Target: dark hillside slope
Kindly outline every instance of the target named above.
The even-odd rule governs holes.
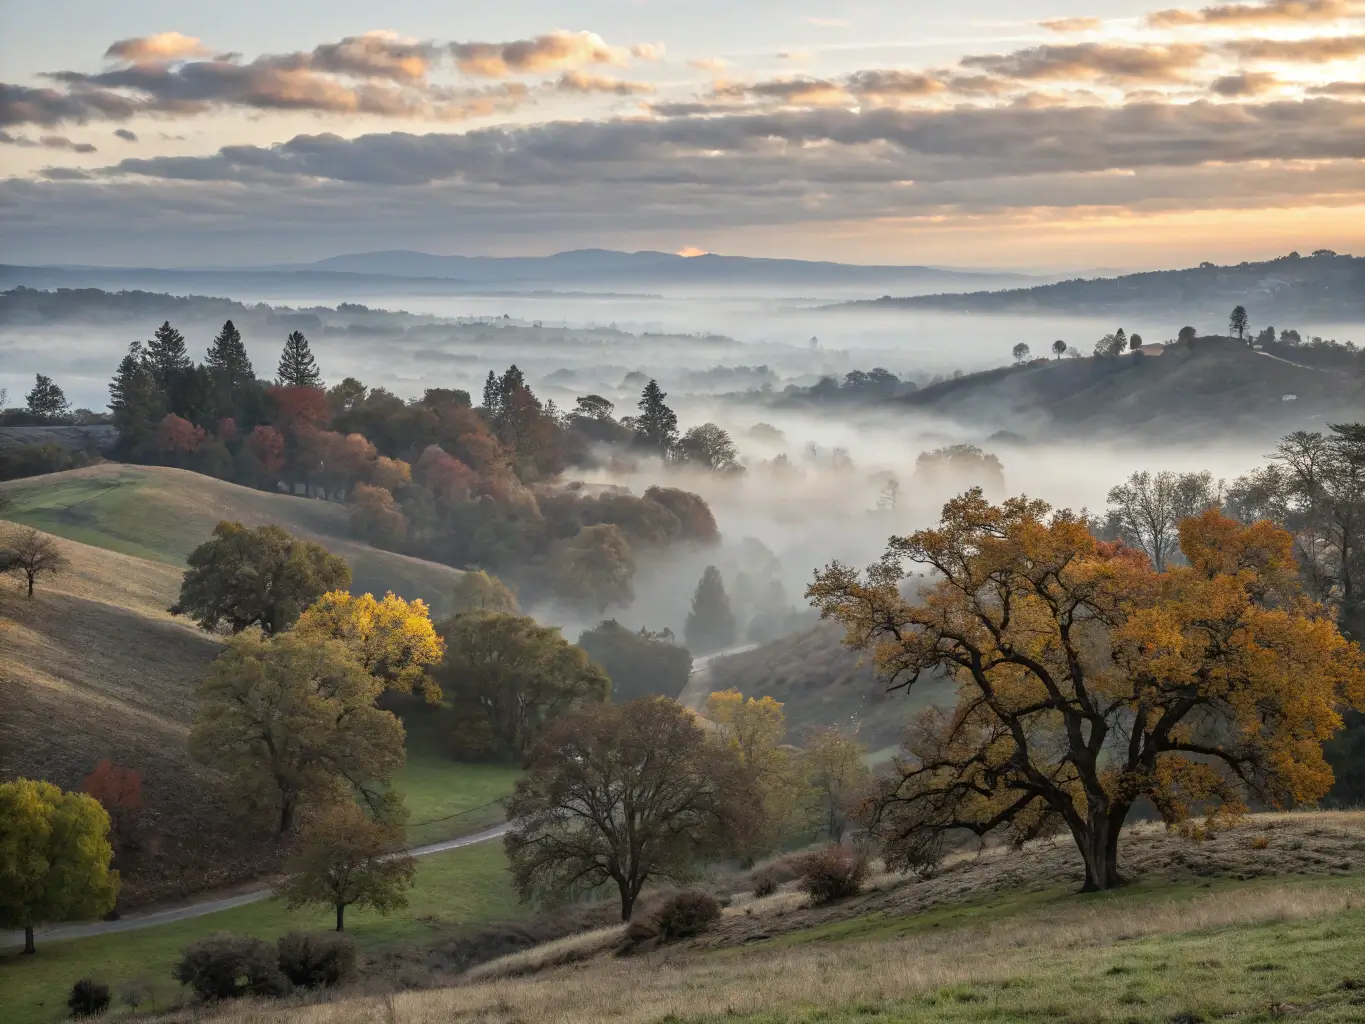
[[[955,418],[987,433],[1004,428],[1040,441],[1064,433],[1143,435],[1173,440],[1185,434],[1235,432],[1250,437],[1275,437],[1291,429],[1320,428],[1323,420],[1359,419],[1365,408],[1365,367],[1358,365],[1345,370],[1326,370],[1299,365],[1255,350],[1235,339],[1200,338],[1191,346],[1183,344],[1112,359],[1089,358],[1050,360],[986,371],[933,385],[896,400],[902,408]]]
[[[1290,327],[1295,320],[1359,322],[1365,320],[1365,259],[1323,251],[1310,257],[1286,256],[1275,260],[1231,266],[1202,265],[1195,268],[1138,273],[1103,279],[1076,279],[1036,287],[972,293],[883,298],[843,304],[840,308],[857,307],[931,309],[961,312],[1026,315],[1036,313],[1096,316],[1110,314],[1147,314],[1156,308],[1206,329],[1226,324],[1229,311],[1237,304],[1246,306],[1257,329],[1271,322]]]

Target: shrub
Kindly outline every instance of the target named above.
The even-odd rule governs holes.
[[[180,961],[173,970],[173,976],[183,984],[190,986],[200,998],[206,1001],[241,997],[247,995],[279,995],[286,991],[287,983],[279,970],[275,949],[268,942],[248,937],[221,935],[197,941],[186,948]]]
[[[83,978],[74,984],[67,1003],[74,1017],[83,1017],[103,1014],[108,1009],[110,1002],[110,990],[107,985],[96,982],[89,978]]]
[[[752,893],[755,898],[763,898],[773,895],[778,890],[779,884],[776,874],[768,869],[754,875]]]
[[[721,904],[709,894],[697,891],[684,891],[671,897],[660,906],[653,916],[653,921],[662,941],[668,942],[697,935],[705,931],[721,914]]]
[[[1250,847],[1255,850],[1263,850],[1269,847],[1269,838],[1262,836],[1254,837],[1250,842]]]
[[[278,965],[281,972],[295,986],[308,988],[333,987],[347,981],[354,975],[357,957],[355,943],[350,937],[335,933],[311,934],[290,932],[277,941]]]
[[[796,861],[799,874],[798,886],[810,895],[813,904],[819,905],[858,894],[867,872],[867,862],[861,855],[838,845],[833,845],[803,855]]]
[[[654,948],[660,943],[661,937],[658,928],[652,921],[642,920],[632,920],[628,924],[615,949],[616,956],[624,956]]]

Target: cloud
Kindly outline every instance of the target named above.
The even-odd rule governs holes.
[[[804,49],[782,50],[775,55],[777,59],[798,62],[802,62],[808,60],[810,56],[810,52]]]
[[[1272,90],[1279,85],[1279,79],[1271,72],[1242,72],[1234,75],[1224,76],[1215,80],[1210,87],[1215,94],[1230,98],[1257,96]]]
[[[35,140],[22,136],[13,135],[0,129],[0,144],[10,145],[26,148],[43,148],[63,150],[84,154],[96,152],[96,147],[89,143],[76,143],[63,136],[50,135],[41,137]]]
[[[711,72],[718,72],[722,71],[730,66],[728,61],[719,57],[706,57],[704,58],[695,58],[687,61],[688,65],[696,69]]]
[[[76,91],[63,92],[49,88],[34,88],[0,82],[0,126],[24,124],[51,126],[61,123],[83,123],[97,119],[125,119],[143,110],[143,105],[111,91],[87,88]]]
[[[435,44],[403,39],[393,32],[377,31],[342,39],[338,43],[321,44],[313,50],[307,62],[309,67],[317,70],[361,77],[416,82],[425,78],[440,49]]]
[[[661,42],[647,43],[649,42],[635,44],[630,47],[630,54],[639,59],[647,61],[660,61],[664,59],[666,54],[666,46]]]
[[[1102,25],[1101,19],[1093,17],[1065,17],[1038,22],[1041,27],[1059,33],[1076,33],[1093,31],[1099,29]]]
[[[460,69],[466,74],[483,77],[505,77],[514,73],[541,73],[598,64],[623,66],[628,63],[631,53],[629,49],[609,45],[596,33],[557,31],[531,39],[502,43],[467,42],[450,44],[450,49]]]
[[[202,45],[200,39],[184,35],[174,30],[144,37],[137,37],[120,40],[110,45],[104,54],[106,58],[138,64],[163,62],[190,57],[207,56],[211,51]]]
[[[979,69],[1003,77],[1024,80],[1097,80],[1120,83],[1147,82],[1176,82],[1186,80],[1189,72],[1204,60],[1208,50],[1199,44],[1131,45],[1096,43],[1066,45],[1043,45],[1002,55],[966,56],[960,63],[962,67]]]
[[[138,142],[138,136],[131,130],[125,128],[121,128],[112,132],[115,136],[125,141],[134,142]]]
[[[1358,0],[1268,0],[1262,3],[1239,3],[1210,6],[1197,10],[1176,8],[1159,11],[1148,15],[1146,22],[1150,27],[1165,28],[1204,24],[1217,25],[1266,25],[1270,24],[1336,20],[1365,13],[1365,5]]]
[[[930,95],[944,91],[948,87],[941,78],[924,73],[898,70],[867,70],[854,73],[848,80],[848,89],[860,97],[887,100]]]
[[[693,258],[699,256],[708,255],[708,251],[694,246],[684,246],[674,254],[686,258]]]
[[[1244,59],[1313,64],[1355,59],[1365,54],[1365,35],[1331,36],[1291,40],[1269,39],[1242,39],[1229,41],[1221,46],[1224,51]]]
[[[1365,97],[1365,81],[1339,81],[1311,87],[1306,91],[1311,95],[1340,96],[1360,96]]]
[[[654,91],[654,86],[648,83],[622,80],[612,76],[598,75],[576,70],[563,72],[554,84],[554,90],[561,92],[575,94],[599,94],[633,95],[650,93]]]
[[[805,107],[846,106],[855,103],[854,97],[840,84],[827,80],[803,78],[770,80],[754,83],[739,83],[717,82],[712,93],[713,97],[722,100],[740,100],[751,99],[775,101],[783,105]]]

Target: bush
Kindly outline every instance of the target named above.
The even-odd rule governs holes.
[[[820,850],[805,854],[798,858],[796,864],[799,874],[798,887],[810,895],[813,904],[820,905],[857,894],[867,873],[867,862],[861,855],[838,845],[832,845]]]
[[[752,895],[756,898],[762,898],[770,896],[777,892],[779,884],[776,874],[768,869],[756,874],[753,879]]]
[[[667,942],[702,934],[721,914],[721,904],[709,894],[697,891],[686,891],[677,894],[665,901],[653,915],[653,922],[662,941]]]
[[[103,1014],[108,1009],[110,1002],[110,990],[107,985],[96,982],[89,978],[84,978],[74,984],[67,1003],[74,1017],[83,1017]]]
[[[659,928],[651,921],[633,920],[628,923],[615,949],[616,956],[625,956],[655,948],[660,942]]]
[[[333,987],[346,982],[354,975],[357,957],[355,943],[350,937],[335,933],[310,934],[302,933],[289,933],[277,941],[278,968],[293,985],[306,988]]]
[[[283,994],[287,989],[287,982],[280,972],[275,949],[268,942],[248,937],[221,935],[200,940],[187,947],[172,973],[182,984],[189,985],[201,999],[208,1001],[254,995],[270,996]]]

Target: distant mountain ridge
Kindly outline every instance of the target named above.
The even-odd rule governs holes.
[[[830,308],[896,308],[982,313],[1095,315],[1148,312],[1154,309],[1188,318],[1220,318],[1204,327],[1224,326],[1234,305],[1246,305],[1256,327],[1295,317],[1317,320],[1365,320],[1365,258],[1320,250],[1305,258],[1295,253],[1273,260],[1221,266],[1206,262],[1194,268],[1133,273],[1110,278],[1079,279],[1006,290],[894,297],[846,302]]]

